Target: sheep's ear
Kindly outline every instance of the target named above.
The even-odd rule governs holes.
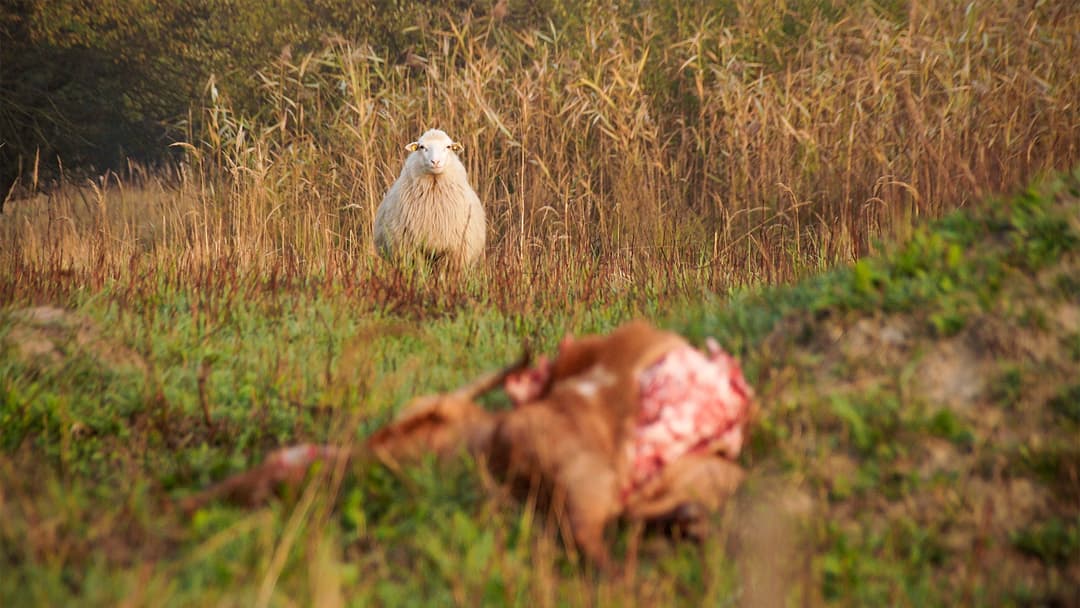
[[[419,142],[414,141],[406,145],[405,148],[407,151],[412,152],[416,151],[419,147]]]
[[[455,152],[459,152],[463,150],[463,145],[458,142],[454,142],[450,145],[450,149]]]

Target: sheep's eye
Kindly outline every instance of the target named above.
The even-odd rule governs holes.
[[[424,145],[420,145],[417,147],[421,150],[426,150],[426,146]]]

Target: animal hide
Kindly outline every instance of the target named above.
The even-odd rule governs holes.
[[[554,359],[540,358],[532,368],[524,361],[498,373],[487,375],[454,392],[415,398],[394,421],[371,435],[363,451],[394,470],[430,452],[442,458],[466,450],[478,458],[519,497],[533,496],[538,503],[567,517],[574,544],[601,568],[610,562],[603,530],[616,517],[662,524],[718,510],[738,487],[745,474],[733,460],[741,449],[753,408],[753,395],[736,361],[710,340],[705,354],[691,347],[682,337],[638,321],[625,324],[608,335],[564,338]],[[217,496],[251,501],[243,488],[249,487],[259,500],[273,483],[301,478],[313,459],[339,455],[332,447],[307,446],[294,457],[292,473],[282,472],[285,450],[274,453],[262,467],[227,480],[189,501],[189,509]],[[475,403],[477,397],[501,384],[515,406],[509,410],[491,413]]]

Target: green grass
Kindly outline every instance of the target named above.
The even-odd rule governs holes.
[[[480,279],[461,287],[341,286],[315,279],[272,284],[269,277],[187,284],[121,275],[95,284],[74,278],[49,300],[80,315],[40,331],[55,347],[51,355],[27,358],[17,350],[31,339],[15,311],[33,303],[26,298],[3,307],[0,321],[0,605],[327,605],[730,605],[765,597],[753,581],[768,581],[790,601],[868,605],[1067,604],[1076,597],[1080,568],[1076,384],[1080,251],[1080,174],[1057,177],[1012,197],[985,202],[920,228],[902,243],[883,245],[879,254],[795,284],[668,300],[659,289],[611,289],[576,300],[548,293],[529,302],[506,302]],[[516,357],[524,340],[548,352],[565,332],[602,332],[639,315],[700,341],[711,334],[740,357],[763,410],[743,460],[752,477],[702,547],[636,539],[625,526],[611,532],[617,555],[634,561],[624,579],[600,575],[563,550],[555,522],[483,487],[472,461],[441,468],[429,463],[396,476],[378,466],[316,473],[312,483],[262,509],[246,510],[216,504],[185,518],[171,502],[257,462],[273,447],[304,440],[347,442],[365,437],[413,394],[445,390]],[[0,274],[8,292],[27,275]]]

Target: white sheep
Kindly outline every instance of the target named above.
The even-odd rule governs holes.
[[[468,268],[483,256],[486,234],[486,222],[484,208],[468,181],[466,170],[456,153],[463,147],[441,130],[432,129],[405,147],[410,153],[400,174],[379,205],[374,222],[374,242],[382,257],[398,260],[416,254],[447,263],[456,268]]]

